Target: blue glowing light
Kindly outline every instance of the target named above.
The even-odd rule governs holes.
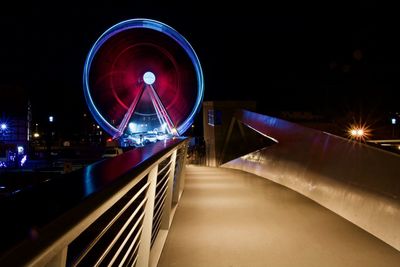
[[[133,133],[137,132],[138,127],[136,123],[132,122],[131,121],[128,125],[130,131]]]
[[[396,123],[396,118],[392,118],[391,121],[394,126]]]
[[[18,154],[20,154],[24,153],[24,147],[22,146],[17,146],[17,150]]]
[[[146,84],[151,85],[155,82],[156,77],[155,76],[152,72],[149,71],[147,72],[143,75],[143,79]]]
[[[95,184],[95,180],[93,172],[93,165],[88,165],[84,170],[84,190],[86,195],[89,195],[95,192],[96,187]]]
[[[21,158],[20,163],[21,168],[25,163],[27,159],[27,155],[25,155]]]
[[[101,107],[97,107],[92,98],[90,91],[89,78],[91,65],[97,53],[104,43],[109,39],[120,32],[130,29],[138,28],[139,29],[150,29],[164,34],[171,38],[183,48],[193,65],[195,71],[197,82],[197,97],[193,108],[188,116],[180,125],[176,125],[176,129],[173,130],[179,135],[183,134],[193,123],[195,115],[199,112],[204,93],[204,81],[203,74],[199,59],[189,42],[173,28],[161,22],[148,19],[131,19],[129,20],[123,21],[111,27],[102,34],[94,44],[89,52],[85,62],[83,74],[83,81],[84,95],[89,109],[100,126],[112,136],[117,136],[120,130],[106,120],[100,112]],[[149,85],[153,84],[155,80],[155,75],[151,72],[146,72],[143,77],[144,82]]]
[[[7,128],[7,124],[3,123],[0,125],[0,129],[2,130],[6,130]]]

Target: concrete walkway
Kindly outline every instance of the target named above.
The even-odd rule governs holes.
[[[400,252],[351,223],[305,197],[287,188],[260,177],[240,171],[218,168],[187,166],[185,190],[176,212],[163,252],[158,263],[158,267],[192,267],[199,266],[210,267],[241,266],[245,267],[260,266],[300,266],[315,267],[332,266],[338,267],[367,266],[379,267],[400,266]]]

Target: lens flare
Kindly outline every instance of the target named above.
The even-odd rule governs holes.
[[[364,141],[370,138],[371,135],[371,131],[369,127],[364,124],[365,125],[358,125],[352,124],[354,125],[350,125],[347,130],[348,136],[351,139],[359,140],[360,141]]]

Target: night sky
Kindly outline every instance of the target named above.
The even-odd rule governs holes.
[[[82,88],[82,72],[87,53],[97,38],[109,27],[123,20],[142,17],[159,20],[176,29],[191,43],[201,62],[205,78],[205,100],[257,100],[259,112],[268,113],[287,110],[308,110],[322,113],[369,112],[394,111],[398,108],[397,100],[393,95],[400,87],[399,20],[394,7],[378,5],[379,1],[332,1],[322,4],[282,1],[277,4],[250,0],[237,4],[229,3],[222,7],[215,6],[215,1],[208,3],[201,1],[122,1],[95,2],[92,6],[86,3],[74,4],[68,1],[56,2],[51,5],[37,2],[11,7],[2,7],[0,20],[2,32],[0,55],[0,97],[4,99],[10,95],[4,92],[17,87],[31,99],[34,119],[45,118],[49,112],[56,114],[69,125],[86,110]]]

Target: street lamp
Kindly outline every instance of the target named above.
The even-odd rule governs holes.
[[[6,123],[1,123],[0,126],[0,136],[2,140],[3,138],[4,137],[5,137],[7,133],[7,128],[8,128]],[[1,164],[1,160],[0,163]],[[1,168],[1,165],[0,166]]]
[[[394,138],[395,134],[395,127],[397,120],[396,122],[396,118],[391,118],[392,130],[392,135]]]
[[[350,131],[350,135],[354,138],[362,138],[364,135],[364,130],[361,128],[352,128]]]
[[[356,139],[359,140],[363,140],[370,136],[370,132],[369,129],[364,126],[360,126],[352,125],[348,130],[348,134],[350,138]]]

